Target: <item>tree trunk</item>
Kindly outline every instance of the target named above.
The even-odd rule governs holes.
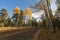
[[[52,15],[50,4],[48,1],[49,0],[45,0],[47,1],[47,9],[49,21],[50,27],[52,32],[55,32],[55,27],[53,27],[52,20],[53,16]],[[49,17],[50,17],[50,18],[49,19]]]

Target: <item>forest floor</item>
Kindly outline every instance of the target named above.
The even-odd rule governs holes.
[[[33,40],[60,40],[60,29],[56,29],[56,32],[54,33],[50,31],[52,30],[46,29],[39,29],[36,34]]]

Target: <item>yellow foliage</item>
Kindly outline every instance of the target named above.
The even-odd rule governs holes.
[[[16,13],[20,14],[20,10],[19,7],[16,7],[13,11],[14,15]]]
[[[31,11],[28,7],[26,10],[25,8],[25,13],[30,14],[31,12]]]
[[[32,17],[32,13],[30,9],[28,8],[26,8],[24,12],[25,17],[27,15],[29,15],[29,21]]]
[[[32,16],[32,13],[30,9],[28,8],[26,8],[23,14],[23,16],[29,15],[30,20]],[[20,11],[19,7],[16,7],[13,11],[13,15],[16,13],[20,14],[21,11]]]

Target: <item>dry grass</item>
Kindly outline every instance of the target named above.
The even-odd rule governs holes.
[[[22,31],[32,28],[30,27],[0,27],[0,35],[8,34],[18,31]]]
[[[0,27],[0,31],[6,31],[11,30],[22,29],[31,28],[29,27]]]

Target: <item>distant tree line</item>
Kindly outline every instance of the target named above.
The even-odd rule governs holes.
[[[25,18],[24,20],[25,16],[23,16],[23,11],[21,10],[20,9],[21,13],[20,14],[16,13],[11,17],[9,16],[7,10],[5,9],[1,9],[0,14],[0,27],[19,27],[24,26],[22,27],[26,26],[37,26],[38,25],[36,19],[32,18],[35,20],[28,20],[26,24],[25,22]],[[30,24],[31,24],[32,25],[30,25]]]

